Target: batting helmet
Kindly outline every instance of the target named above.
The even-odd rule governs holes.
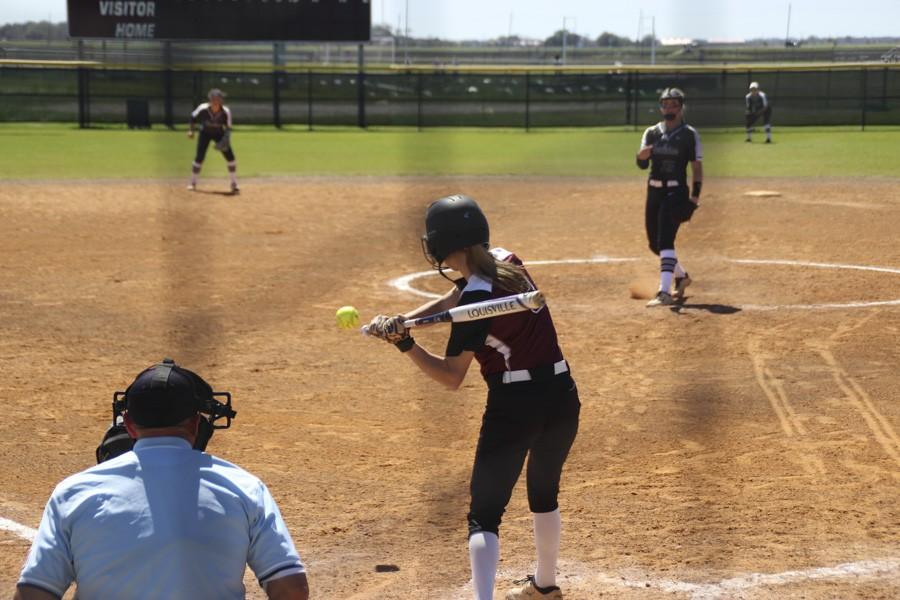
[[[660,96],[659,101],[660,104],[665,100],[671,99],[678,100],[681,106],[683,106],[685,102],[685,95],[681,89],[674,87],[664,89]]]
[[[426,210],[425,226],[426,232],[422,239],[423,249],[429,261],[438,266],[454,251],[478,244],[489,245],[489,227],[486,217],[476,202],[470,197],[463,195],[452,195],[434,201]]]

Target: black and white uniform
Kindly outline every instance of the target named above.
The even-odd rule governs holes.
[[[549,308],[545,306],[537,311],[528,311],[463,323],[453,323],[446,351],[446,356],[458,356],[464,351],[473,351],[489,390],[481,427],[470,484],[471,500],[468,518],[469,533],[490,532],[498,535],[501,520],[527,456],[527,490],[530,509],[535,513],[548,513],[557,510],[560,475],[578,429],[580,405],[577,388],[559,346]],[[492,282],[474,275],[469,280],[456,281],[461,294],[458,306],[510,295],[510,291],[497,288]],[[499,247],[490,251],[496,259],[523,265],[515,255]]]
[[[645,226],[650,250],[659,255],[662,250],[674,250],[675,240],[680,224],[690,219],[697,206],[690,199],[690,193],[687,182],[687,167],[689,163],[702,160],[702,146],[699,133],[691,126],[683,122],[672,129],[667,129],[664,121],[646,129],[642,137],[641,148],[653,145],[651,158],[645,161],[638,160],[638,166],[643,169],[650,168],[645,209]]]
[[[762,117],[764,125],[768,128],[770,125],[772,109],[764,92],[760,91],[756,95],[749,93],[745,96],[746,114],[746,127],[748,133],[757,120]]]
[[[210,104],[206,102],[199,105],[191,114],[191,123],[195,124],[200,123],[200,128],[196,153],[194,161],[196,167],[203,163],[210,142],[218,143],[228,130],[232,129],[232,118],[230,109],[222,104],[221,110],[214,112],[210,109]],[[234,163],[235,156],[230,145],[228,149],[223,155],[229,163]]]

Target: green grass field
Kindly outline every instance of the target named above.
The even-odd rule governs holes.
[[[422,132],[399,129],[365,131],[341,129],[315,131],[263,128],[236,129],[233,140],[241,177],[300,175],[463,175],[620,176],[638,175],[633,159],[640,140],[640,132],[613,129],[501,130],[467,129],[435,129]],[[186,138],[184,131],[107,129],[80,130],[71,125],[9,124],[0,126],[0,179],[170,178],[187,176],[196,143]],[[864,176],[898,176],[897,148],[900,144],[900,127],[859,130],[835,128],[775,128],[775,144],[763,145],[764,134],[758,130],[752,145],[744,143],[742,130],[700,130],[704,146],[704,164],[706,177],[784,176],[801,177]],[[204,174],[225,174],[224,160],[210,147]]]

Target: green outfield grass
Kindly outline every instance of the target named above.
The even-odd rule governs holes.
[[[637,176],[634,158],[641,132],[617,129],[516,130],[438,129],[421,132],[399,129],[377,130],[335,129],[309,132],[304,129],[278,131],[270,128],[244,128],[236,131],[233,140],[241,177],[300,175],[530,175],[553,176]],[[170,178],[187,176],[193,156],[194,142],[185,138],[185,131],[105,129],[79,130],[71,125],[0,125],[0,179]],[[844,176],[898,176],[899,127],[862,131],[845,128],[775,128],[775,144],[764,145],[762,131],[757,132],[753,145],[744,143],[741,130],[701,130],[706,177],[784,176],[803,177]],[[208,176],[225,174],[224,159],[210,147],[204,171]]]

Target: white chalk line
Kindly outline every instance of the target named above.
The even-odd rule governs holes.
[[[15,521],[1,517],[0,518],[0,530],[8,531],[27,541],[32,542],[37,533],[37,530],[19,523]]]
[[[635,580],[587,571],[588,575],[575,576],[579,579],[590,580],[621,587],[646,588],[648,583],[652,587],[672,593],[681,592],[690,593],[693,600],[714,600],[729,592],[744,590],[767,585],[782,585],[797,581],[848,577],[867,578],[894,577],[900,570],[900,559],[868,560],[797,571],[788,571],[777,574],[766,574],[756,573],[724,580],[717,583],[702,584],[662,579],[652,579]],[[900,274],[900,269],[895,268],[773,259],[724,259],[739,264],[779,265],[829,269],[845,269]],[[851,308],[877,306],[900,305],[900,299],[896,300],[831,304],[758,305],[740,305],[743,310]],[[421,277],[437,275],[437,271],[429,270],[409,274],[390,280],[390,285],[402,291],[428,298],[437,298],[441,295],[413,288],[411,283]],[[531,261],[527,265],[586,264],[608,264],[639,261],[638,258],[593,257],[585,259],[566,259]],[[31,543],[35,537],[38,530],[0,516],[0,530],[7,531]],[[472,584],[467,584],[466,589],[470,589]]]
[[[888,558],[841,563],[834,566],[785,571],[780,573],[750,573],[709,583],[699,583],[654,577],[650,575],[644,576],[633,569],[626,569],[622,577],[600,572],[586,563],[574,561],[560,561],[557,584],[564,588],[569,585],[580,591],[582,587],[599,584],[608,588],[626,588],[674,594],[688,594],[691,600],[719,600],[735,597],[735,593],[746,592],[763,587],[773,587],[824,580],[854,579],[859,580],[900,580],[900,559]],[[514,572],[505,568],[497,577],[498,589],[515,579],[522,577],[524,571]],[[451,593],[452,600],[460,600],[471,597],[473,585],[469,582]],[[593,590],[600,593],[609,590]]]
[[[412,282],[422,277],[439,275],[438,271],[430,270],[411,273],[391,280],[389,285],[401,291],[431,299],[441,298],[441,294],[434,293],[418,289],[412,286]],[[533,261],[529,261],[527,265],[584,264],[602,264],[632,262],[641,260],[637,258],[614,258],[602,256],[596,256],[598,257]]]
[[[836,303],[789,304],[741,304],[734,307],[747,311],[804,310],[847,309],[894,306],[900,306],[900,299],[868,301],[856,301]],[[789,266],[825,269],[835,269],[854,270],[894,274],[900,274],[900,269],[896,268],[846,264],[776,259],[726,259],[725,261],[737,264]],[[401,291],[429,299],[438,298],[442,295],[413,287],[413,282],[423,277],[439,275],[434,269],[407,274],[389,281],[389,285]],[[608,264],[639,261],[639,258],[616,258],[601,256],[591,258],[530,261],[525,265],[594,264]]]

